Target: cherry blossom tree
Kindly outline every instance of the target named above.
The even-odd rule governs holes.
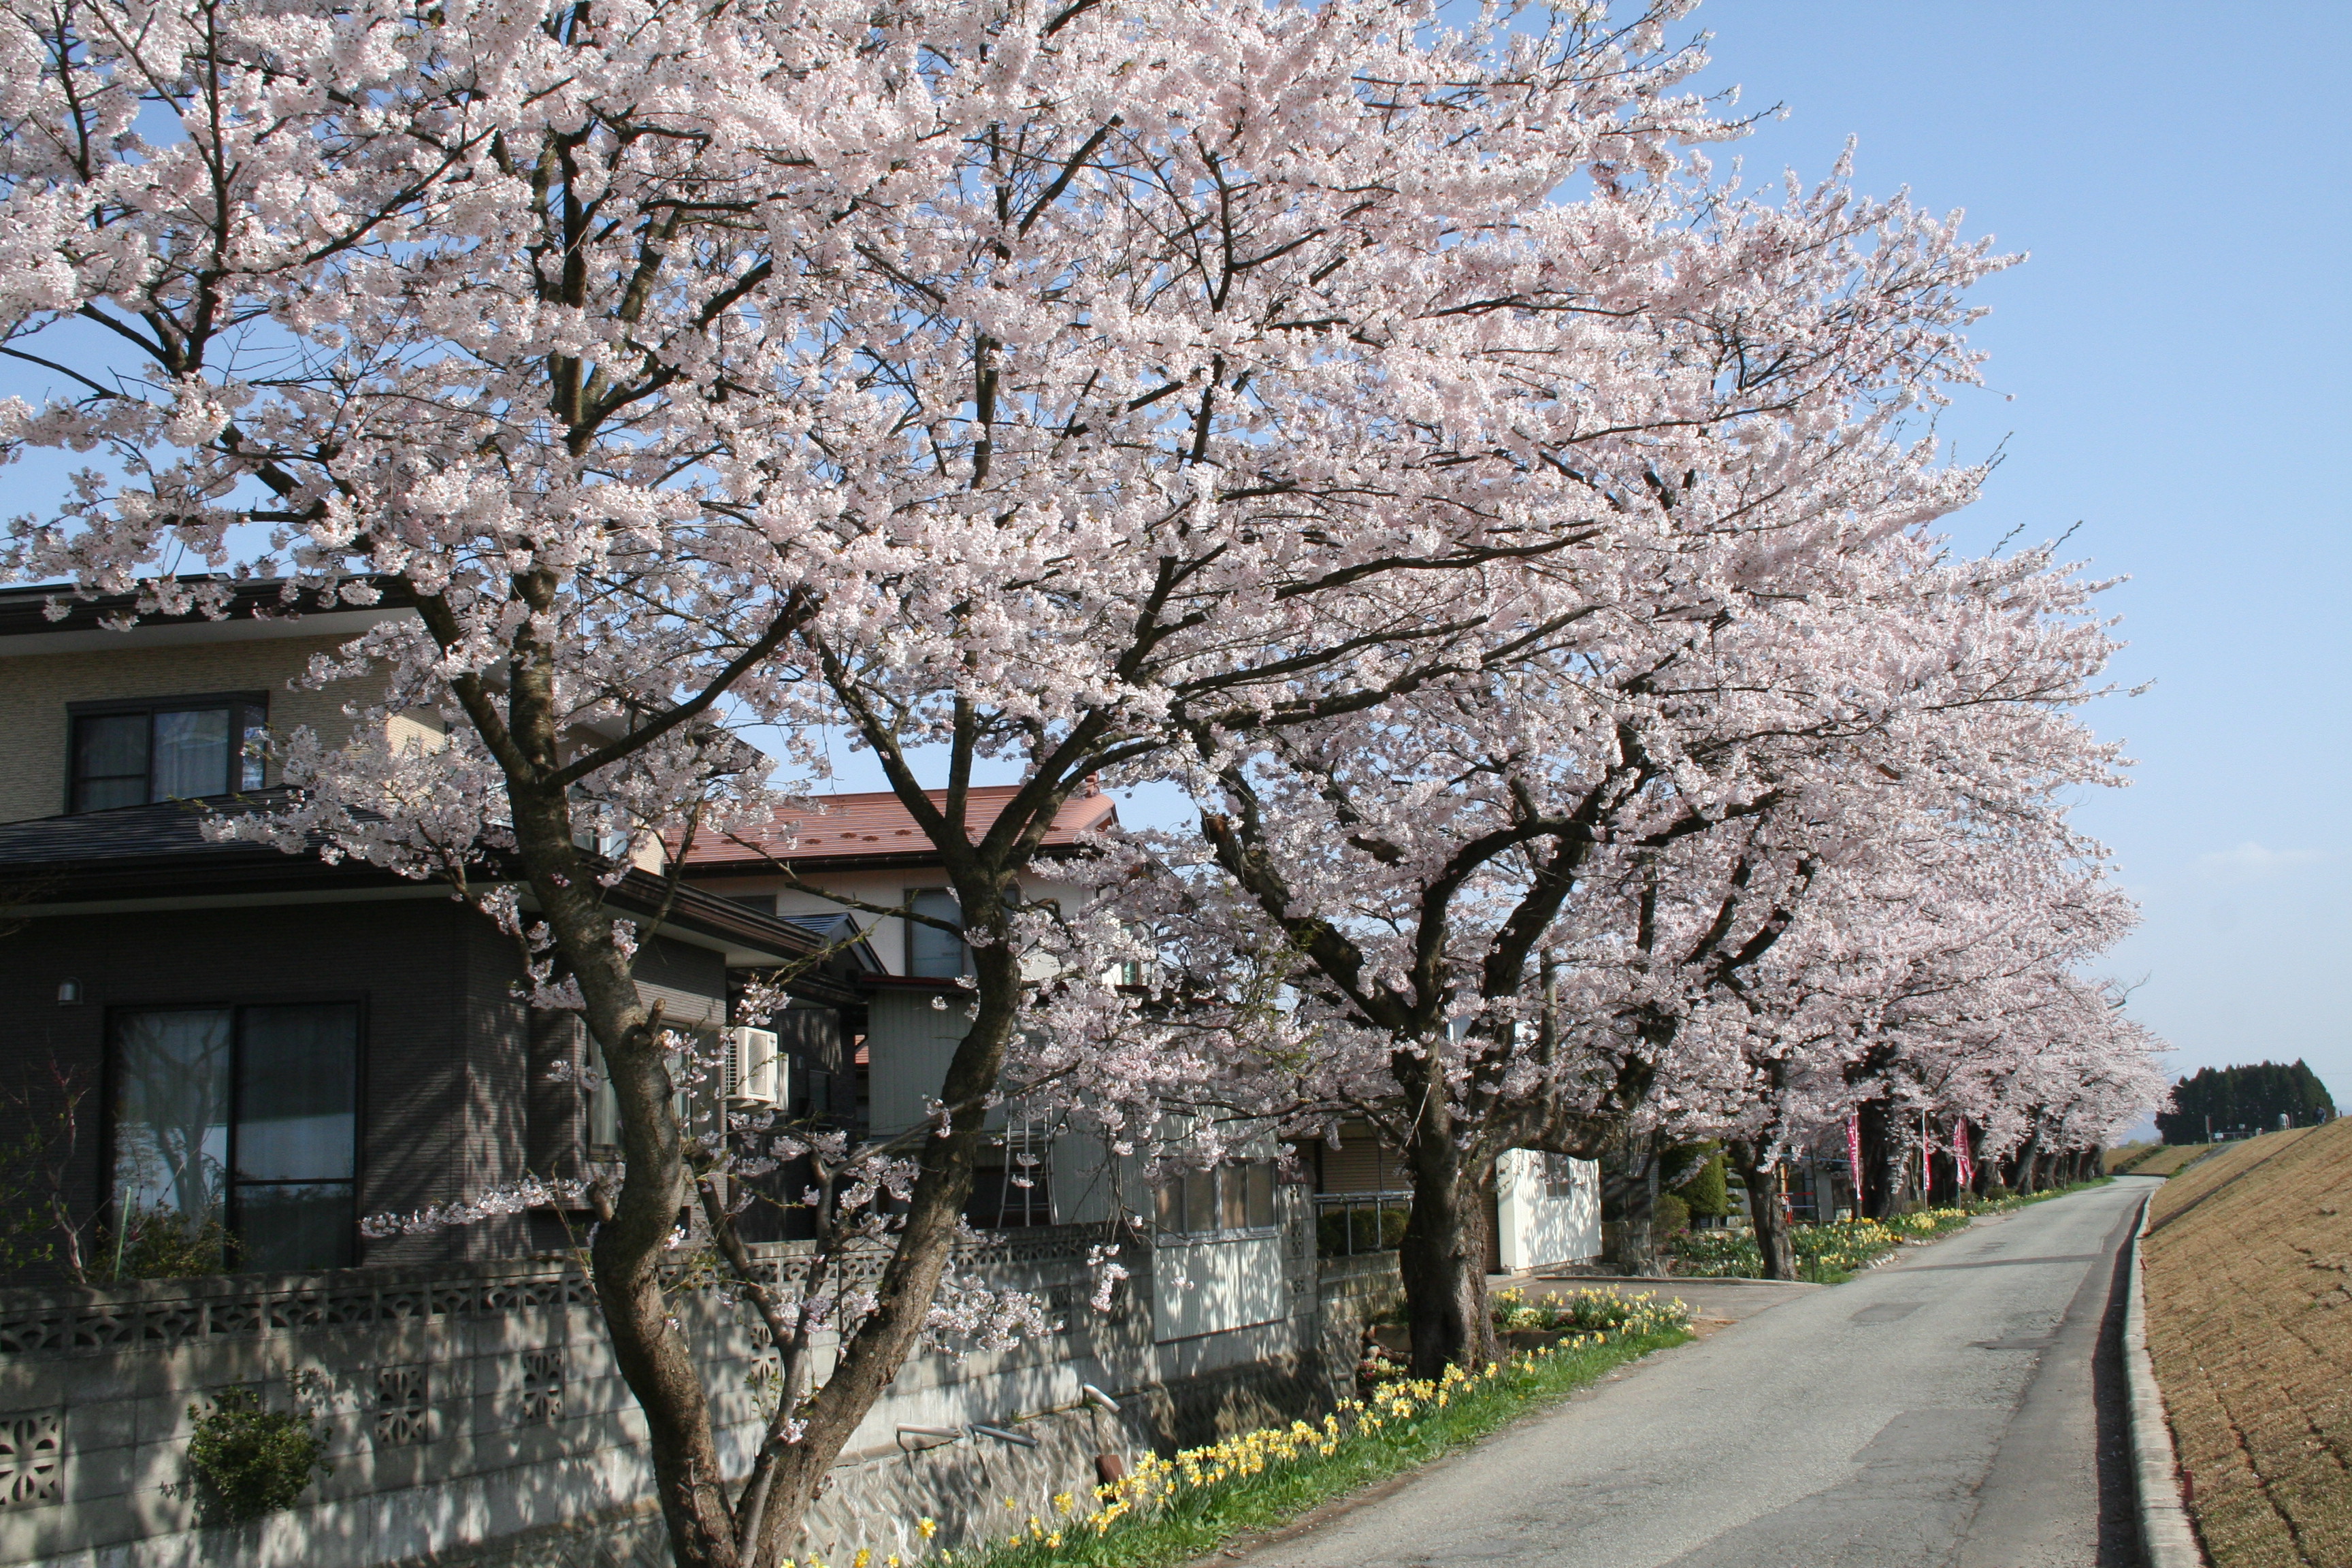
[[[2109,649],[2081,581],[2038,551],[1985,562],[1949,559],[1925,523],[1970,498],[1979,476],[1841,430],[1801,463],[1748,470],[1739,444],[1698,450],[1638,550],[1624,521],[1606,547],[1551,559],[1543,647],[1330,721],[1241,739],[1194,727],[1202,831],[1156,845],[1159,876],[1136,882],[1127,898],[1170,945],[1181,978],[1174,1033],[1200,1032],[1202,1075],[1234,1115],[1277,1117],[1301,1133],[1359,1115],[1403,1152],[1416,1192],[1402,1255],[1419,1363],[1479,1359],[1485,1342],[1482,1191],[1501,1152],[1521,1146],[1591,1155],[1626,1129],[1738,1126],[1759,1096],[1751,1044],[1798,1039],[1835,1066],[1858,1026],[1853,1009],[1883,1005],[1892,971],[1873,958],[1894,899],[1940,892],[1904,855],[1916,841],[2011,843],[2037,868],[2079,849],[2063,829],[2062,791],[2105,777],[2113,757],[2074,719]]]
[[[47,401],[0,410],[0,441],[98,455],[58,511],[11,525],[10,574],[138,595],[142,612],[218,611],[236,579],[281,580],[286,610],[398,595],[414,607],[317,666],[364,717],[424,708],[446,721],[445,745],[286,739],[297,804],[245,831],[458,881],[532,949],[540,1004],[578,1009],[611,1073],[627,1160],[596,1227],[592,1268],[619,1365],[647,1415],[658,1498],[681,1564],[772,1563],[856,1424],[932,1328],[985,1117],[1024,1018],[1051,1011],[1051,1049],[1099,1067],[1134,1030],[1077,986],[1041,1001],[1004,898],[1064,797],[1093,772],[1132,777],[1178,740],[1333,721],[1547,642],[1543,563],[1593,541],[1672,475],[1675,434],[1893,396],[1957,356],[1958,289],[1990,263],[1941,223],[1827,187],[1767,205],[1717,193],[1687,146],[1726,131],[1675,86],[1698,58],[1664,44],[1671,10],[1444,30],[1428,9],[1366,3],[1265,10],[1181,0],[901,8],[629,1],[597,6],[100,3],[11,11],[0,80],[6,125],[0,350],[56,377]],[[583,848],[747,819],[772,805],[740,724],[842,725],[871,750],[948,866],[978,956],[971,1026],[940,1087],[940,1124],[916,1151],[798,1148],[827,1173],[818,1208],[888,1257],[869,1297],[779,1303],[736,1279],[790,1344],[820,1325],[839,1345],[830,1377],[782,1405],[740,1482],[725,1475],[694,1350],[665,1306],[661,1273],[680,1205],[747,1162],[782,1157],[771,1128],[699,1136],[669,1110],[694,1062],[632,982],[635,933],[601,899],[621,862]],[[1019,793],[983,832],[965,809],[976,766],[1014,771]],[[918,774],[931,746],[944,750],[944,800]],[[482,1194],[444,1222],[539,1194]]]
[[[1775,1190],[1781,1159],[1806,1147],[1843,1149],[1849,1116],[1875,1118],[1862,1174],[1866,1196],[1901,1189],[1883,1170],[1890,1147],[1899,1166],[1913,1155],[1921,1116],[1947,1144],[1956,1122],[1988,1114],[1983,1087],[2027,1058],[2065,1060],[2083,1084],[2104,1075],[2124,1083],[2146,1072],[2145,1047],[2119,1037],[2107,1016],[2053,1016],[2048,999],[2082,987],[2072,971],[2093,961],[2130,926],[2129,906],[2105,879],[2097,855],[2053,812],[2034,818],[1981,814],[1931,817],[1892,830],[1856,876],[1821,887],[1804,919],[1742,990],[1685,1031],[1695,1051],[1678,1088],[1686,1131],[1720,1137],[1747,1184],[1767,1278],[1795,1278],[1784,1213],[1761,1196]],[[1874,1178],[1866,1157],[1875,1152],[1883,1166]]]

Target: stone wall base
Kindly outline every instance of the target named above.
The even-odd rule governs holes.
[[[845,1568],[862,1546],[877,1564],[895,1553],[910,1562],[943,1546],[975,1547],[1026,1530],[1033,1516],[1053,1530],[1066,1516],[1058,1498],[1083,1512],[1097,1482],[1096,1456],[1113,1453],[1128,1465],[1146,1452],[1166,1455],[1265,1426],[1318,1419],[1344,1395],[1353,1360],[1335,1368],[1328,1354],[1316,1353],[1236,1366],[1139,1390],[1122,1399],[1118,1415],[1089,1406],[1043,1415],[1020,1423],[1019,1433],[1037,1440],[1034,1448],[976,1435],[920,1451],[880,1456],[836,1467],[790,1556]],[[667,1568],[671,1561],[659,1513],[649,1504],[513,1535],[484,1545],[409,1559],[395,1568]],[[929,1517],[940,1527],[935,1539],[922,1538],[918,1522]]]

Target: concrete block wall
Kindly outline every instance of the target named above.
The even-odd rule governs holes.
[[[0,1292],[0,1420],[57,1415],[63,1446],[50,1497],[0,1506],[0,1565],[10,1568],[173,1568],[218,1563],[335,1568],[457,1562],[522,1568],[595,1568],[665,1561],[639,1412],[612,1362],[586,1282],[554,1259],[419,1272],[369,1269],[317,1277],[155,1282],[104,1291]],[[971,1261],[992,1279],[1045,1296],[1062,1329],[1006,1352],[912,1362],[851,1442],[798,1551],[845,1562],[860,1545],[912,1556],[919,1517],[946,1526],[935,1547],[1004,1534],[1003,1496],[1047,1518],[1055,1494],[1085,1495],[1096,1454],[1189,1447],[1249,1426],[1319,1414],[1348,1391],[1361,1319],[1395,1298],[1393,1258],[1349,1258],[1318,1289],[1301,1203],[1286,1227],[1301,1242],[1307,1284],[1288,1318],[1234,1331],[1163,1342],[1154,1337],[1150,1249],[1129,1243],[1129,1278],[1106,1315],[1091,1311],[1083,1259],[1092,1230],[1018,1234]],[[295,1509],[234,1529],[205,1528],[184,1463],[194,1404],[229,1385],[253,1386],[275,1410],[310,1398],[329,1428],[331,1466]],[[751,1373],[762,1352],[747,1320],[706,1294],[682,1298],[681,1317],[704,1345],[730,1466],[746,1465],[762,1420]],[[975,1423],[1015,1427],[1040,1439],[1034,1450],[971,1434],[943,1449],[902,1452],[899,1426],[968,1428]],[[1117,1418],[1084,1406],[1087,1384],[1119,1398]],[[561,1391],[551,1410],[544,1400],[549,1356],[561,1357]],[[421,1431],[409,1418],[409,1377],[423,1377]]]

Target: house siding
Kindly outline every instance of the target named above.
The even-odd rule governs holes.
[[[10,657],[0,660],[0,733],[9,737],[4,761],[0,759],[0,823],[55,816],[66,810],[70,703],[245,690],[268,691],[269,729],[279,737],[306,726],[330,744],[341,744],[353,731],[344,705],[372,699],[381,689],[371,681],[338,681],[318,691],[291,687],[315,654],[331,653],[347,640],[343,636],[281,637],[207,644]],[[393,742],[438,743],[439,721],[428,715],[404,715],[392,721]],[[267,783],[279,783],[278,769],[270,767]]]
[[[0,1142],[55,1130],[58,1100],[46,1085],[51,1062],[87,1089],[70,1168],[73,1208],[86,1217],[104,1200],[102,1078],[108,1016],[120,1007],[300,998],[356,998],[363,1004],[360,1212],[406,1211],[520,1175],[528,1146],[529,1025],[522,1005],[505,994],[520,964],[487,920],[442,898],[420,897],[298,905],[37,916],[0,940],[0,1075],[37,1090],[31,1110],[0,1095]],[[512,1255],[525,1248],[520,1220],[361,1244],[365,1263],[430,1263]],[[68,977],[81,983],[81,1005],[58,1005],[58,984]]]
[[[874,1136],[886,1137],[913,1128],[929,1117],[927,1100],[937,1096],[945,1079],[947,1068],[971,1023],[958,995],[909,988],[881,990],[873,995],[868,1004],[869,1119]],[[935,1009],[934,999],[946,1005]]]

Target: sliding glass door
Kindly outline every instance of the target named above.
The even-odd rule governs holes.
[[[184,1271],[217,1254],[214,1267],[252,1271],[290,1271],[349,1265],[354,1257],[359,1008],[352,1003],[138,1010],[116,1015],[111,1099],[115,1210],[122,1241]]]

